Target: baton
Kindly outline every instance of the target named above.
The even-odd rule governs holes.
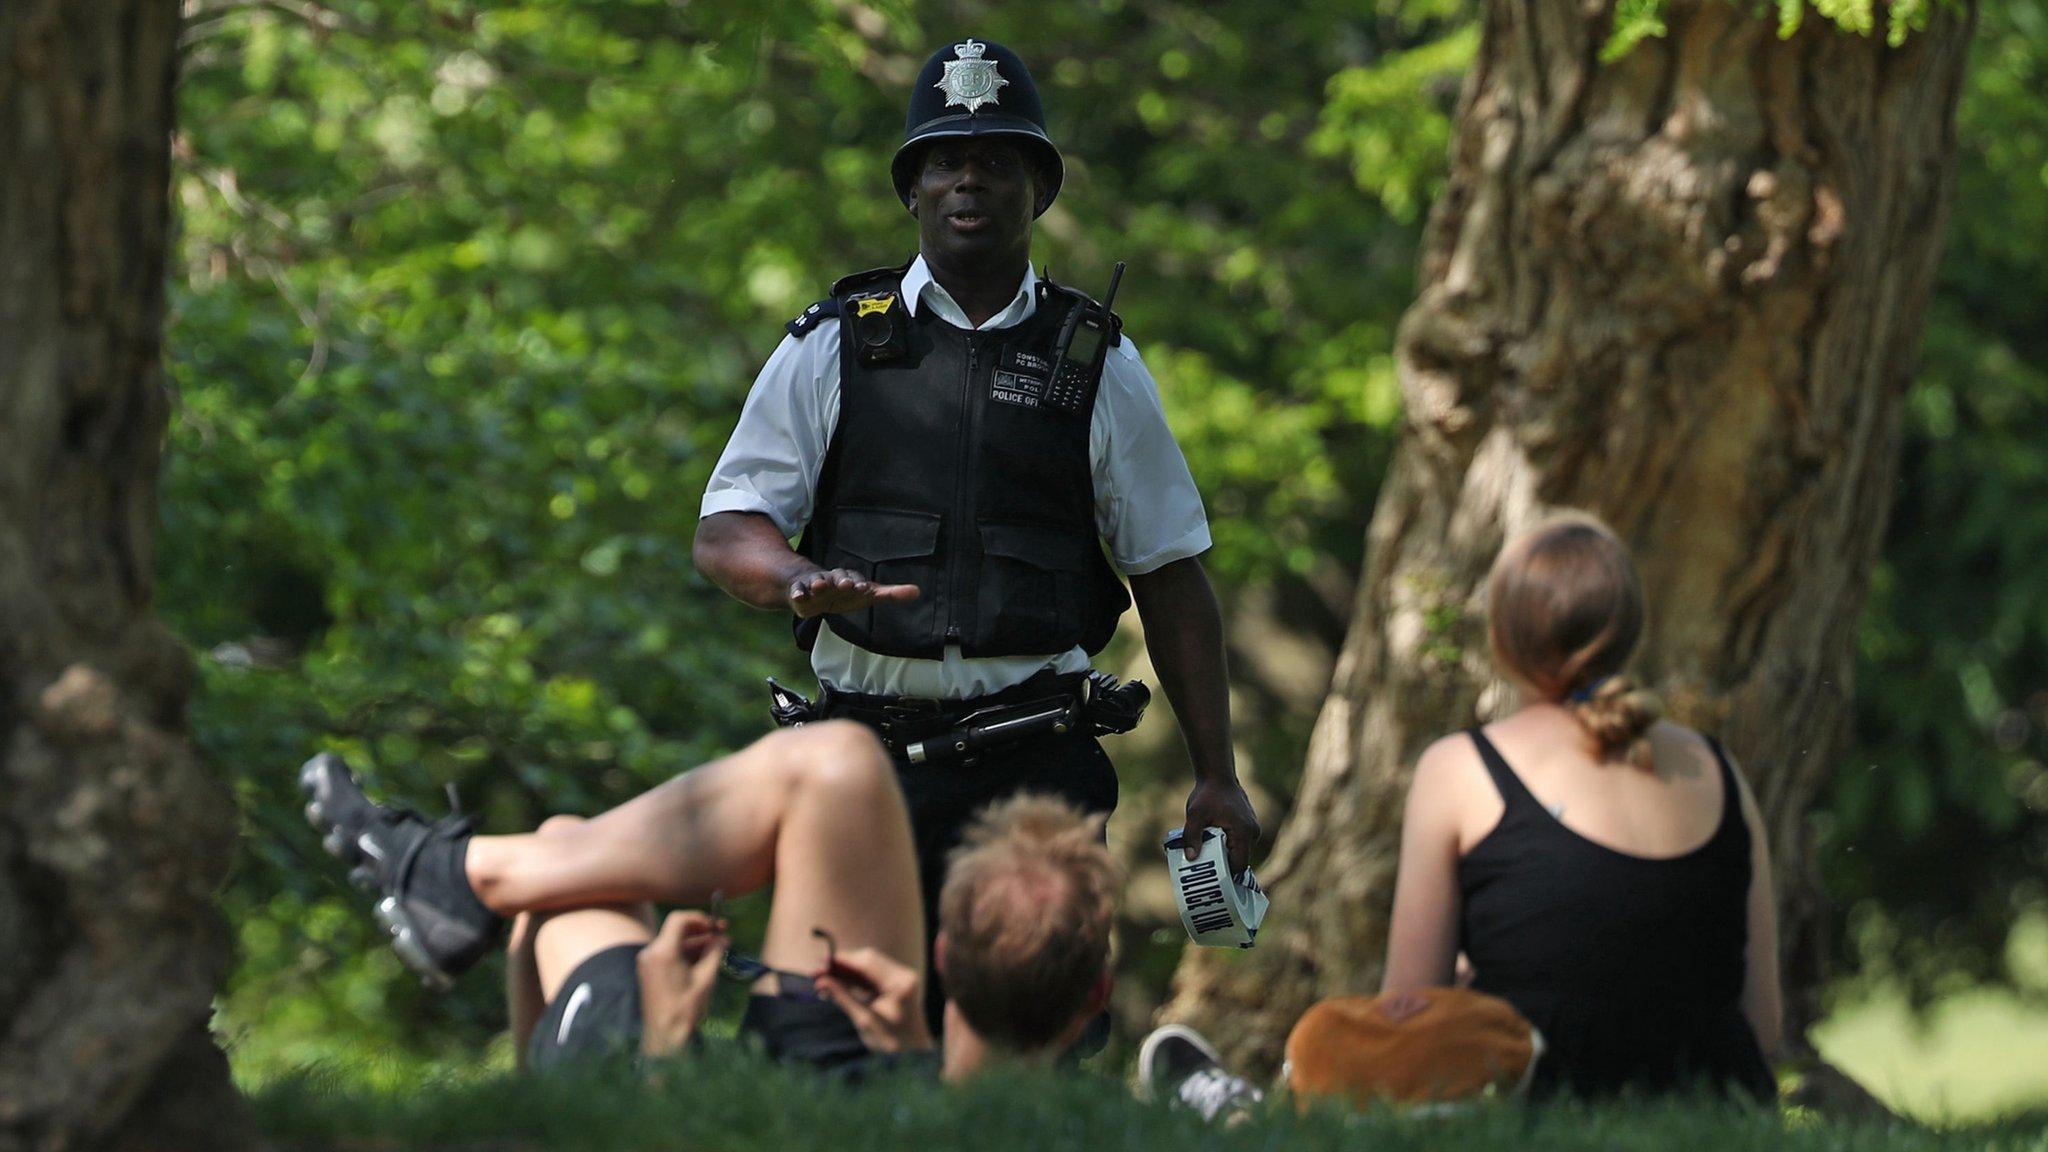
[[[906,744],[905,755],[912,764],[928,763],[933,757],[960,758],[972,755],[989,747],[1021,739],[1045,730],[1063,734],[1072,729],[1079,707],[1077,700],[1069,699],[1030,710],[994,710],[996,718],[976,721],[991,714],[986,711],[970,715],[960,726],[939,735]]]

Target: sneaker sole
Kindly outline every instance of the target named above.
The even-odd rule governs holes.
[[[1152,1065],[1158,1050],[1166,1040],[1175,1038],[1185,1040],[1212,1063],[1221,1066],[1221,1058],[1200,1034],[1185,1025],[1169,1024],[1155,1029],[1144,1039],[1136,1061],[1137,1079],[1136,1090],[1141,1102],[1155,1102],[1156,1092],[1152,1079],[1153,1071]]]
[[[390,933],[392,948],[406,967],[420,977],[422,984],[432,992],[444,992],[453,986],[454,978],[435,963],[421,942],[419,934],[411,919],[393,897],[387,896],[374,905],[374,914],[379,923]]]
[[[341,758],[322,752],[308,760],[299,771],[299,788],[309,798],[303,811],[309,823],[322,834],[322,847],[329,855],[352,867],[348,878],[360,888],[373,891],[376,886],[374,873],[364,855],[339,825],[327,817],[325,803],[333,794],[332,773],[338,772],[354,779]]]

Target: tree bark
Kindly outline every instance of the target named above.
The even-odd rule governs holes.
[[[1314,734],[1300,798],[1263,871],[1275,908],[1255,952],[1187,956],[1165,1016],[1203,1023],[1235,1063],[1270,1072],[1293,1020],[1318,997],[1375,991],[1381,977],[1402,807],[1413,761],[1432,739],[1511,709],[1511,693],[1490,668],[1482,613],[1484,576],[1504,539],[1563,507],[1596,511],[1636,548],[1651,618],[1635,669],[1662,691],[1675,719],[1722,734],[1754,782],[1775,853],[1795,1032],[1812,1018],[1821,957],[1807,809],[1846,743],[1854,632],[1894,486],[1902,395],[1912,374],[1948,211],[1959,91],[1975,3],[1944,9],[1899,49],[1813,18],[1788,40],[1750,4],[1671,0],[1667,35],[1603,61],[1614,5],[1573,0],[1488,0],[1481,47],[1462,97],[1448,185],[1425,238],[1420,293],[1397,337],[1408,423],[1373,518],[1351,628]]]
[[[164,310],[170,144],[178,18],[177,0],[9,0],[0,6],[0,1149],[240,1148],[250,1145],[247,1124],[205,1023],[228,956],[227,936],[211,898],[226,869],[235,821],[224,788],[199,765],[184,737],[189,661],[151,611],[157,474],[168,405],[160,355]]]

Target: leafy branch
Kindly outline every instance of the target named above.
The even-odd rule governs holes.
[[[1761,11],[1775,11],[1781,36],[1789,38],[1803,26],[1809,10],[1848,33],[1867,36],[1876,32],[1881,9],[1888,44],[1896,48],[1912,33],[1924,29],[1937,4],[1953,7],[1959,0],[1726,0],[1737,3],[1751,3]],[[1625,56],[1643,38],[1664,36],[1670,0],[1617,0],[1612,34],[1602,56],[1609,61]]]

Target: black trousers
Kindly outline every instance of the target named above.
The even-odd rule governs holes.
[[[897,755],[896,768],[909,809],[920,873],[928,940],[936,935],[939,897],[950,856],[975,818],[991,804],[1023,792],[1063,797],[1087,813],[1112,813],[1118,802],[1118,783],[1112,762],[1093,736],[1076,733],[1044,737],[1008,746],[972,765],[944,764],[911,764]]]
[[[1022,793],[1046,794],[1067,799],[1086,813],[1110,814],[1118,803],[1118,783],[1113,764],[1094,736],[1077,731],[1043,736],[992,750],[976,763],[913,764],[892,748],[892,755],[909,811],[918,862],[928,950],[927,1013],[935,1034],[941,1027],[945,992],[929,951],[938,929],[939,899],[950,856],[975,818],[992,803]],[[848,718],[867,720],[858,711],[847,711]]]

